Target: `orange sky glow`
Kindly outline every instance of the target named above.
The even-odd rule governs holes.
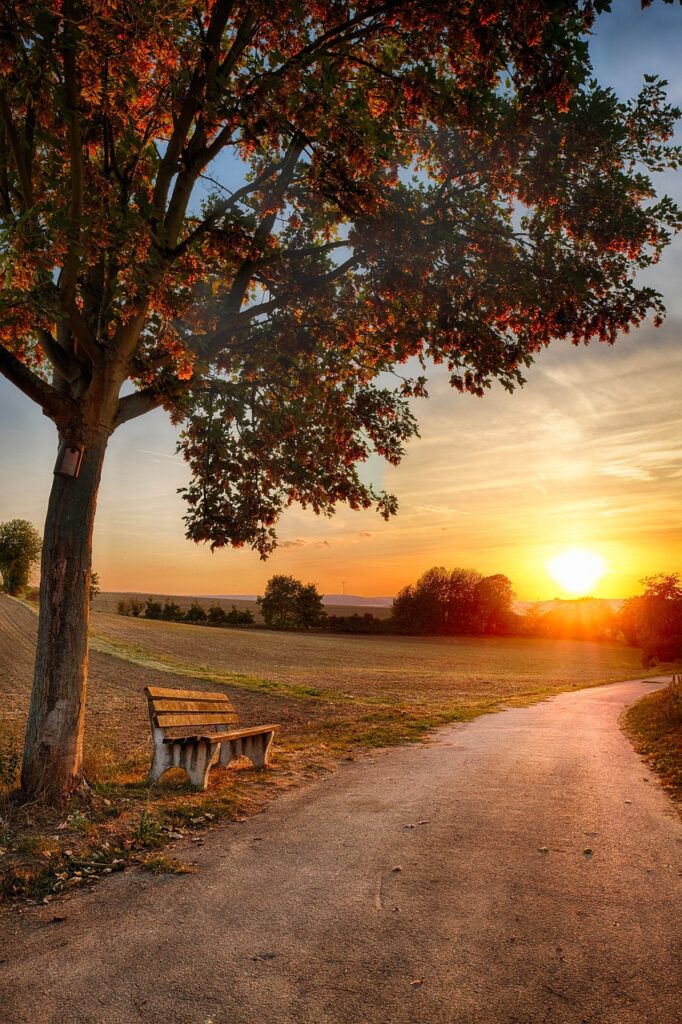
[[[549,575],[548,562],[565,549],[582,548],[601,556],[608,570],[590,592],[598,597],[624,597],[636,592],[642,576],[659,571],[673,571],[682,564],[680,504],[682,412],[676,383],[682,376],[680,349],[669,326],[659,332],[647,327],[611,348],[597,346],[577,350],[560,346],[545,353],[531,370],[526,388],[510,396],[498,388],[482,399],[454,395],[443,380],[434,379],[430,400],[417,403],[422,437],[412,443],[401,467],[387,468],[378,461],[366,469],[375,481],[400,496],[400,513],[387,524],[374,512],[353,512],[343,507],[329,520],[292,507],[281,522],[281,546],[266,563],[250,550],[211,550],[184,540],[182,524],[183,503],[176,491],[187,479],[186,465],[174,452],[175,434],[161,411],[126,425],[111,442],[100,495],[93,561],[106,590],[209,594],[262,593],[268,577],[275,572],[292,573],[328,593],[391,595],[432,565],[459,566],[508,575],[520,600],[574,596]],[[33,438],[31,458],[6,475],[0,502],[0,520],[17,515],[41,522],[50,482],[53,456],[51,425],[18,395],[8,394],[9,411],[15,411],[13,435],[19,453],[24,432]],[[647,331],[656,344],[645,344]]]

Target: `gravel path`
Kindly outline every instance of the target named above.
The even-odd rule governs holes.
[[[441,731],[430,744],[384,751],[279,800],[261,815],[211,833],[203,843],[178,843],[173,855],[199,864],[197,875],[153,877],[137,872],[118,876],[89,894],[4,918],[0,952],[0,1016],[4,1024],[243,1024],[358,1024],[368,1022],[404,1024],[680,1024],[682,1020],[682,829],[681,818],[617,727],[622,708],[652,688],[651,684],[625,683],[563,695],[531,708],[511,710]]]

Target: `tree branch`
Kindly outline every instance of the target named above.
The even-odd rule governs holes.
[[[226,214],[244,198],[256,190],[284,165],[282,160],[270,167],[257,178],[237,190],[228,198],[216,205],[211,213],[202,221],[177,245],[168,253],[172,258],[182,255],[196,239],[212,228],[216,221]]]
[[[213,10],[210,23],[202,38],[201,53],[193,72],[165,152],[161,160],[153,195],[152,205],[156,211],[155,215],[159,224],[164,218],[164,212],[169,190],[174,176],[178,170],[178,162],[195,117],[201,108],[206,86],[206,59],[208,51],[219,52],[221,39],[234,5],[232,0],[218,0]]]
[[[228,314],[237,314],[242,304],[257,261],[256,257],[260,252],[268,239],[276,221],[276,208],[264,215],[254,234],[252,242],[253,249],[258,250],[245,260],[235,276],[229,293],[226,302]],[[300,155],[303,150],[303,144],[296,138],[291,144],[282,162],[279,177],[272,187],[271,200],[282,197],[293,176]]]
[[[84,201],[84,176],[82,146],[82,134],[79,107],[79,90],[76,60],[77,30],[72,0],[65,0],[61,52],[64,71],[64,90],[68,112],[67,119],[67,132],[70,166],[69,231],[68,249],[58,283],[61,305],[69,317],[75,337],[79,342],[85,340],[84,349],[89,354],[89,338],[83,338],[90,333],[73,313],[77,311],[76,290],[79,261],[80,232]]]
[[[230,337],[237,331],[244,328],[253,320],[260,316],[268,315],[280,308],[295,297],[295,293],[290,290],[262,303],[253,305],[240,312],[234,312],[228,315],[220,328],[203,339],[206,347],[201,349],[203,357],[213,361],[226,346]],[[360,254],[355,254],[326,274],[304,279],[298,285],[309,289],[308,293],[331,283],[359,264],[362,258]]]
[[[93,336],[74,298],[74,302],[64,304],[62,300],[62,306],[67,314],[72,332],[81,349],[85,352],[94,367],[101,365],[103,361],[103,351]]]
[[[222,64],[219,64],[221,38],[225,25],[221,29],[219,23],[207,32],[205,66],[203,77],[203,96],[198,104],[196,125],[182,155],[183,168],[178,175],[172,193],[164,223],[164,241],[169,245],[174,245],[179,235],[193,189],[201,172],[206,165],[226,143],[231,134],[231,129],[224,127],[210,147],[207,143],[206,115],[221,95],[230,73],[252,37],[257,18],[252,10],[247,10],[239,26],[229,51]]]
[[[163,397],[159,392],[152,388],[147,388],[120,399],[117,413],[114,420],[114,430],[126,422],[143,415],[162,405]]]
[[[388,0],[380,4],[357,13],[323,33],[285,61],[275,70],[264,72],[250,80],[254,81],[258,78],[264,79],[281,77],[287,69],[299,63],[314,60],[321,53],[325,53],[325,45],[332,40],[336,40],[342,43],[355,41],[368,31],[368,27],[364,23],[381,15],[389,13],[393,9],[400,6],[400,0]]]
[[[0,112],[5,128],[7,138],[17,173],[24,209],[28,210],[32,208],[34,202],[30,169],[27,163],[20,138],[12,117],[4,90],[0,95]]]
[[[44,413],[55,421],[69,412],[74,403],[68,398],[62,395],[34,373],[14,355],[0,344],[0,372],[4,376],[29,398],[41,407]]]
[[[281,262],[285,262],[290,259],[299,258],[304,258],[308,256],[322,255],[340,248],[349,248],[349,244],[347,240],[330,242],[319,245],[314,245],[280,251],[276,251],[269,255],[260,258],[254,266],[256,272],[262,267],[275,263]]]
[[[80,367],[57,342],[49,331],[40,328],[37,333],[40,347],[55,370],[64,380],[71,382],[77,380],[81,373]]]

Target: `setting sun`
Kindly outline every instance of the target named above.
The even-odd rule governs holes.
[[[582,549],[570,549],[562,552],[550,560],[547,567],[550,576],[566,591],[572,594],[582,596],[587,595],[605,574],[608,570],[604,559],[596,553]]]

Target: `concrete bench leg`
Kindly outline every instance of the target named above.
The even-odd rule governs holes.
[[[155,745],[152,764],[148,776],[148,782],[152,784],[156,783],[164,773],[165,771],[174,766],[174,750],[175,744],[166,744],[160,739],[155,741]]]
[[[241,737],[221,742],[220,765],[225,768],[232,761],[244,756],[250,760],[256,768],[261,770],[265,768],[269,762],[269,753],[273,738],[274,731],[249,736]]]
[[[190,784],[204,791],[207,787],[210,768],[217,760],[220,743],[203,739],[185,742],[159,743],[155,745],[153,762],[148,778],[149,783],[156,783],[167,769],[174,767],[180,767],[187,773]]]
[[[269,764],[269,753],[273,738],[274,732],[268,732],[245,738],[244,755],[251,760],[255,768],[262,770]]]
[[[180,767],[184,768],[188,775],[190,784],[204,791],[207,787],[210,768],[216,761],[220,743],[202,739],[191,743],[183,744],[184,754]]]
[[[242,743],[241,739],[221,741],[221,749],[219,757],[219,762],[221,767],[227,767],[232,760],[235,760],[242,756]]]

